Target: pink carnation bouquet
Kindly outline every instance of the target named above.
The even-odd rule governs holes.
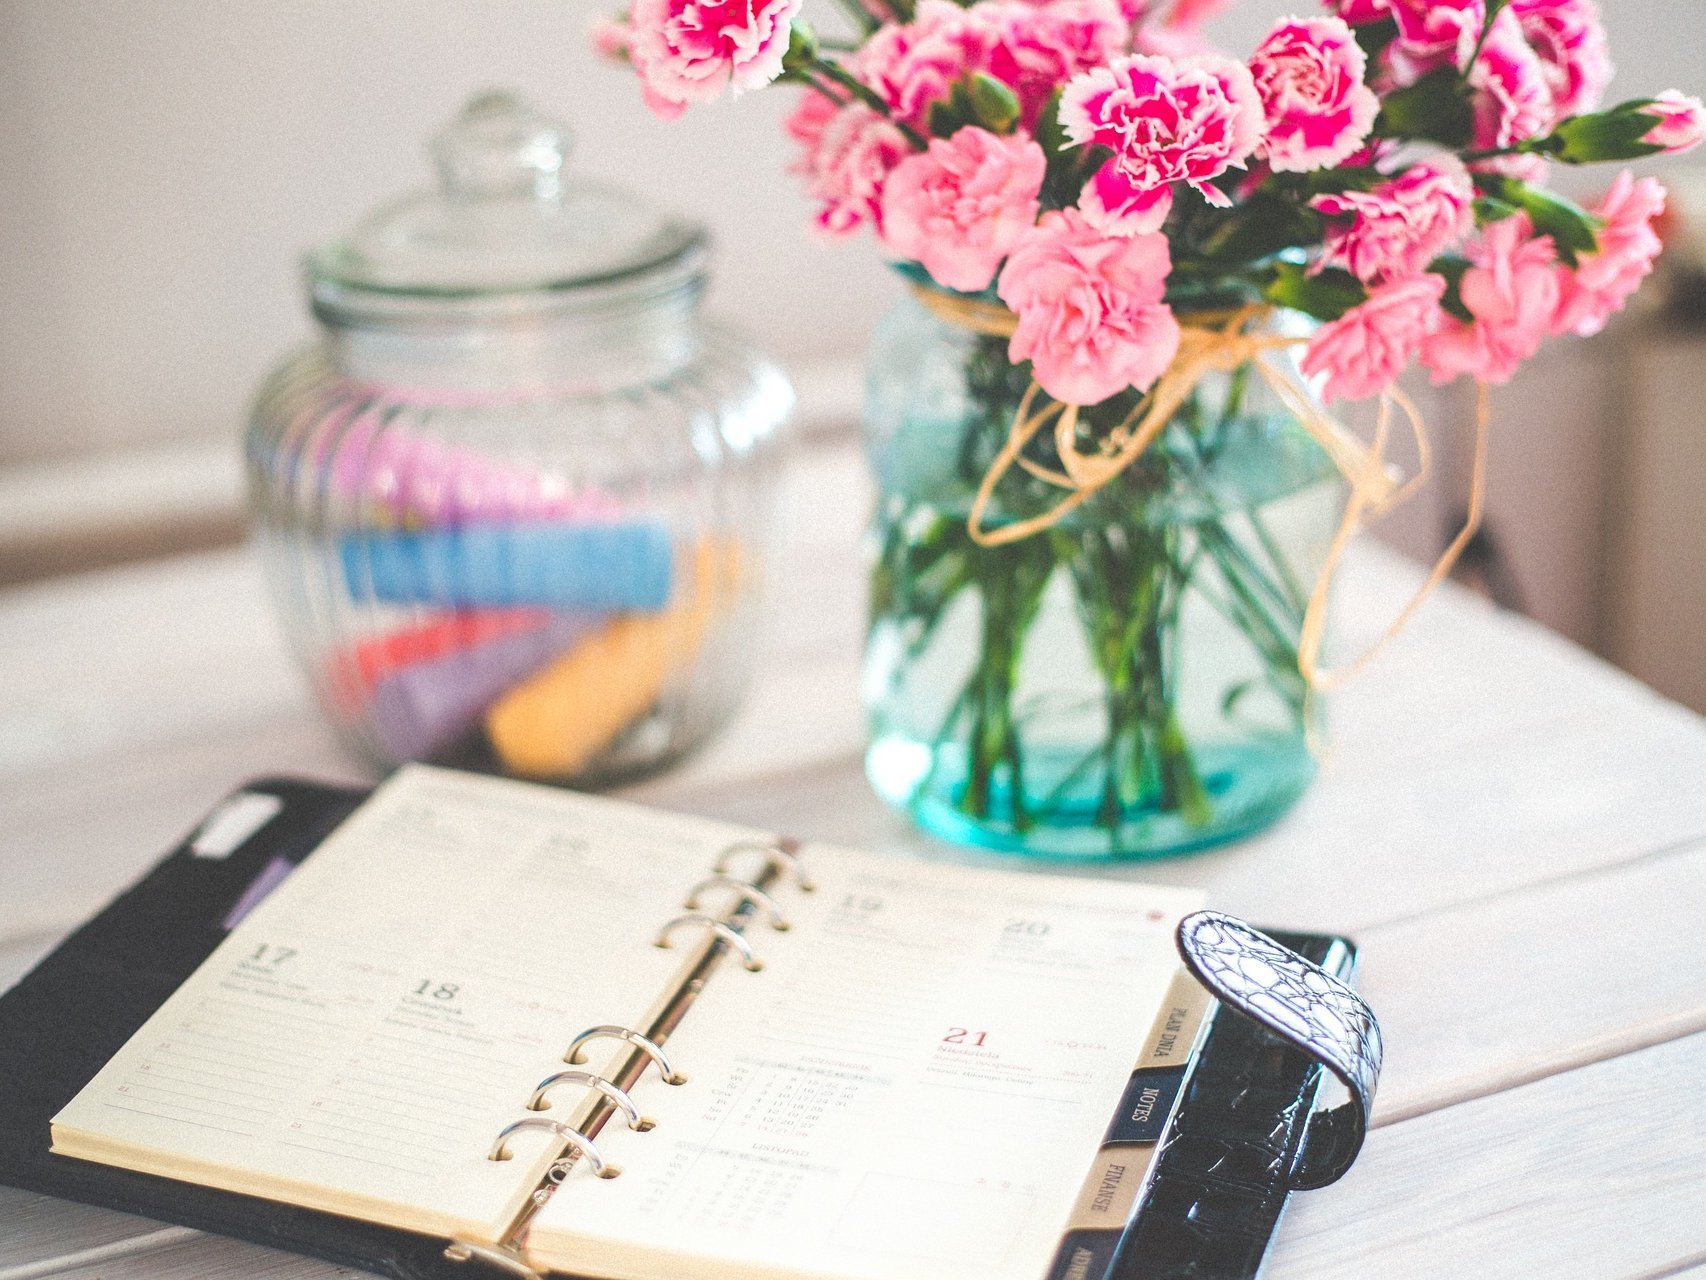
[[[915,450],[963,487],[965,502],[905,503],[880,523],[873,634],[911,659],[925,650],[961,595],[976,596],[983,624],[962,684],[929,732],[913,727],[872,777],[935,829],[985,843],[1038,848],[1033,831],[1052,822],[1087,826],[1051,851],[1147,852],[1201,843],[1274,816],[1239,800],[1207,761],[1226,724],[1193,741],[1181,711],[1178,630],[1198,591],[1260,658],[1258,684],[1281,706],[1292,747],[1306,738],[1330,561],[1301,575],[1253,509],[1214,506],[1222,437],[1266,394],[1352,492],[1347,523],[1394,498],[1377,450],[1332,423],[1333,402],[1378,397],[1405,408],[1395,382],[1416,361],[1435,382],[1506,383],[1551,335],[1597,333],[1652,271],[1665,195],[1656,179],[1621,173],[1602,202],[1583,208],[1546,185],[1556,167],[1682,152],[1706,139],[1706,107],[1675,91],[1603,107],[1612,66],[1596,0],[1328,0],[1318,12],[1280,18],[1252,50],[1214,49],[1200,25],[1221,4],[1168,0],[843,0],[833,35],[807,25],[800,0],[635,0],[632,11],[600,26],[600,47],[628,62],[660,115],[774,83],[796,86],[797,170],[828,234],[875,233],[937,322],[960,333],[966,403],[954,438]],[[1047,661],[1030,637],[1051,581],[1069,581],[1097,685],[1097,740],[1057,761],[1027,723],[1026,662]],[[1224,723],[1257,698],[1230,682],[1220,689]]]

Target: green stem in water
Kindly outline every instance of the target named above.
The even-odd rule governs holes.
[[[1252,509],[1247,514],[1247,518],[1275,572],[1279,584],[1286,596],[1288,606],[1300,621],[1308,606],[1309,594],[1302,586],[1288,557],[1269,528],[1259,509]]]
[[[1013,706],[1026,641],[1056,563],[1048,539],[1035,539],[1009,547],[971,549],[982,606],[980,651],[970,680],[973,712],[966,786],[960,801],[962,809],[978,819],[989,819],[995,811],[997,779],[1004,776],[1007,787],[1007,821],[1020,833],[1034,825],[1024,791],[1023,745]]]
[[[1181,529],[1176,525],[1110,524],[1079,533],[1072,563],[1081,620],[1104,690],[1105,733],[1097,757],[1102,767],[1096,823],[1108,832],[1111,852],[1119,852],[1120,831],[1134,811],[1146,807],[1179,815],[1195,826],[1212,821],[1212,804],[1176,715],[1177,635],[1184,596],[1190,585],[1190,571],[1180,563]]]

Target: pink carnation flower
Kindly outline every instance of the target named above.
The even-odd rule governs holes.
[[[1665,210],[1666,192],[1660,183],[1650,177],[1637,181],[1631,171],[1620,172],[1607,196],[1594,211],[1606,224],[1598,231],[1598,249],[1580,257],[1576,269],[1558,268],[1561,297],[1552,332],[1590,336],[1601,331],[1611,316],[1621,310],[1653,268],[1653,263],[1663,246],[1652,224]]]
[[[1606,35],[1597,4],[1592,0],[1512,0],[1510,7],[1526,39],[1539,58],[1558,118],[1594,110],[1614,74]]]
[[[1041,147],[1027,135],[1000,137],[977,127],[965,127],[947,139],[932,140],[926,152],[909,156],[889,174],[883,193],[883,237],[894,253],[919,261],[937,282],[951,289],[975,293],[992,283],[999,265],[1036,221],[1046,161]]]
[[[781,73],[790,38],[791,24],[804,0],[634,0],[631,23],[633,34],[631,55],[643,83],[660,100],[677,103],[709,102],[730,88],[736,93],[767,85]]]
[[[1186,181],[1210,203],[1224,208],[1232,202],[1209,182],[1244,161],[1262,140],[1263,110],[1250,70],[1238,62],[1214,55],[1175,60],[1135,54],[1076,77],[1064,91],[1059,120],[1073,143],[1109,147],[1115,154],[1088,183],[1079,204],[1086,219],[1099,229],[1118,234],[1143,234],[1160,228],[1172,206],[1171,183]]]
[[[626,18],[608,17],[595,20],[590,27],[590,38],[595,53],[608,60],[632,64],[634,60],[634,28]],[[666,121],[674,121],[686,111],[686,103],[661,98],[643,78],[641,84],[642,99],[655,115]]]
[[[1537,352],[1557,313],[1560,294],[1555,251],[1551,237],[1534,238],[1527,215],[1521,213],[1488,226],[1460,287],[1462,301],[1474,318],[1468,323],[1452,321],[1426,340],[1420,358],[1439,385],[1466,373],[1487,384],[1507,383],[1523,363]]]
[[[1486,18],[1486,0],[1389,0],[1389,8],[1397,23],[1399,32],[1395,54],[1418,71],[1448,64],[1464,67],[1482,33]]]
[[[1130,52],[1171,59],[1177,61],[1218,52],[1199,29],[1188,27],[1172,27],[1151,23],[1138,26],[1132,35]]]
[[[1423,274],[1381,285],[1370,292],[1368,299],[1319,331],[1309,343],[1301,366],[1306,376],[1325,376],[1323,395],[1328,401],[1371,397],[1390,389],[1429,336],[1437,331],[1446,316],[1439,304],[1447,282],[1439,275]]]
[[[816,178],[824,133],[842,107],[836,100],[817,90],[808,88],[802,92],[794,108],[784,120],[784,132],[800,146],[797,156],[786,165],[787,171],[802,178],[809,192]]]
[[[1549,132],[1559,119],[1543,62],[1525,38],[1515,15],[1508,9],[1500,13],[1487,40],[1468,77],[1474,93],[1473,146],[1477,149],[1501,149]],[[1545,162],[1537,157],[1511,157],[1488,162],[1486,167],[1533,180],[1544,171]]]
[[[884,186],[894,168],[913,150],[894,123],[859,102],[835,109],[827,119],[820,119],[822,109],[811,101],[822,96],[814,92],[808,95],[789,122],[789,130],[808,145],[808,153],[799,167],[810,195],[821,203],[817,221],[832,235],[848,235],[868,220],[879,225]]]
[[[914,125],[924,125],[930,104],[948,98],[953,83],[972,71],[988,70],[1000,33],[982,4],[966,10],[948,0],[921,0],[911,23],[880,26],[849,63],[850,69],[882,98],[900,118]]]
[[[1643,140],[1650,144],[1663,147],[1667,154],[1681,154],[1697,147],[1706,139],[1706,108],[1698,98],[1686,96],[1675,90],[1667,90],[1657,96],[1653,104],[1642,109],[1644,113],[1658,117],[1658,122]]]
[[[1164,18],[1165,25],[1175,28],[1191,28],[1199,26],[1211,19],[1227,6],[1230,0],[1176,0]]]
[[[972,10],[988,18],[996,27],[995,45],[985,70],[1013,88],[1021,102],[1021,119],[1026,128],[1033,127],[1052,94],[1073,77],[1128,52],[1132,31],[1115,0],[1044,0],[1039,4],[1020,0],[996,0]]]
[[[1008,86],[1020,97],[1022,122],[1032,127],[1053,92],[1077,73],[1102,64],[1126,51],[1131,31],[1116,0],[990,0],[966,9],[944,0],[922,0],[911,23],[882,26],[850,62],[850,68],[910,124],[926,125],[931,104],[947,99],[955,82],[974,72],[986,73]]]
[[[1327,7],[1343,20],[1352,25],[1363,25],[1377,21],[1390,15],[1392,11],[1390,0],[1327,0]]]
[[[1329,225],[1322,265],[1342,265],[1364,282],[1413,276],[1425,270],[1436,256],[1469,232],[1473,224],[1472,207],[1475,192],[1469,174],[1455,157],[1444,154],[1421,162],[1369,192],[1350,191],[1316,197],[1310,204],[1330,218],[1349,218],[1348,223]]]
[[[1349,27],[1339,18],[1283,19],[1257,49],[1250,67],[1265,110],[1267,133],[1258,151],[1275,171],[1304,173],[1333,166],[1360,149],[1370,132],[1380,108],[1379,99],[1364,82],[1368,60]]]
[[[1200,26],[1215,16],[1227,6],[1230,0],[1170,0],[1119,0],[1121,8],[1129,24],[1148,23],[1155,27],[1175,32],[1190,30]]]
[[[1021,241],[1001,274],[998,295],[1019,317],[1009,354],[1014,361],[1031,360],[1035,379],[1050,396],[1067,404],[1095,404],[1131,387],[1148,388],[1172,362],[1180,345],[1180,326],[1163,300],[1171,263],[1167,239],[1159,233],[1115,238],[1101,233],[1074,210],[1048,213]]]
[[[815,170],[817,153],[827,126],[840,110],[840,103],[816,89],[806,89],[802,93],[794,109],[784,121],[784,131],[802,148],[800,157],[788,166],[789,171],[808,176]]]

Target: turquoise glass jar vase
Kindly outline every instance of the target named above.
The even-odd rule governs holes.
[[[1253,364],[1207,375],[1136,464],[1051,526],[1004,546],[981,545],[967,526],[974,499],[1030,385],[1029,367],[1010,363],[1005,339],[960,327],[909,297],[881,325],[874,344],[867,391],[866,445],[879,490],[863,693],[871,727],[866,770],[876,791],[928,832],[958,843],[1043,857],[1147,858],[1210,846],[1262,829],[1293,805],[1315,773],[1310,718],[1317,713],[1297,664],[1302,619],[1340,516],[1343,486],[1330,460]],[[985,525],[1024,520],[1058,504],[1062,491],[1042,476],[1060,467],[1042,431],[999,488]],[[1137,396],[1084,413],[1081,432],[1091,433],[1137,404]],[[1281,312],[1266,323],[1282,327],[1308,323]]]

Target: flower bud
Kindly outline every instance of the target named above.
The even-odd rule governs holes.
[[[1675,90],[1667,90],[1641,110],[1657,121],[1643,139],[1647,144],[1662,148],[1666,154],[1679,154],[1691,150],[1706,140],[1706,106],[1697,98],[1686,96]]]
[[[1550,135],[1525,146],[1524,150],[1547,155],[1570,165],[1635,159],[1660,153],[1665,147],[1647,136],[1661,127],[1660,102],[1649,99],[1623,103],[1609,110],[1572,116],[1559,123]]]

